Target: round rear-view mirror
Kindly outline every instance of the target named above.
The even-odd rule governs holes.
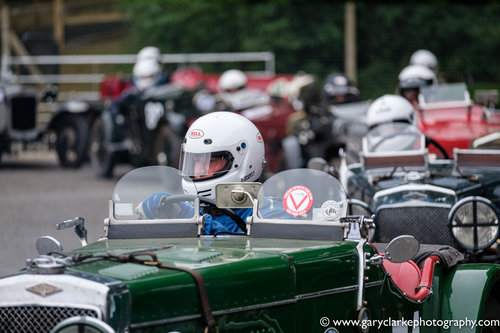
[[[385,258],[394,263],[400,263],[405,262],[415,257],[416,254],[418,253],[420,244],[416,238],[410,235],[402,235],[393,239],[387,246],[385,250]]]
[[[59,241],[58,241],[54,238],[50,236],[43,236],[36,240],[36,249],[39,255],[48,255],[52,253],[61,253],[63,252],[63,248]]]

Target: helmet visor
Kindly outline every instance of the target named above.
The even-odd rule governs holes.
[[[182,173],[196,181],[212,179],[222,176],[229,172],[232,166],[234,158],[232,154],[228,151],[224,151],[200,153],[188,153],[183,150],[181,154],[181,159],[180,164]]]
[[[434,80],[430,79],[416,78],[412,78],[410,79],[400,80],[399,85],[400,89],[417,89],[423,86],[427,86],[432,84]]]

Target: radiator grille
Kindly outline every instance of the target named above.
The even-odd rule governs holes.
[[[11,98],[11,108],[12,112],[11,116],[12,122],[12,128],[16,130],[30,130],[36,128],[36,123],[37,101],[34,96],[20,96]]]
[[[91,317],[98,318],[98,314],[95,310],[79,308],[43,306],[7,306],[5,307],[0,307],[0,332],[5,333],[49,333],[51,329],[55,327],[58,323],[65,319],[75,316],[85,315]]]
[[[420,206],[382,206],[377,210],[375,222],[376,224],[376,242],[387,242],[396,237],[402,235],[413,235],[421,244],[436,244],[456,246],[454,242],[448,227],[448,214],[451,207],[448,205],[424,205]]]

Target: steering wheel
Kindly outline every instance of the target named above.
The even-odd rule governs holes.
[[[180,213],[182,209],[178,203],[185,201],[193,201],[198,196],[194,195],[177,195],[167,196],[165,195],[161,197],[158,207],[156,209],[156,215],[160,218],[170,219],[173,218],[178,218]]]
[[[430,145],[432,145],[436,147],[440,152],[443,155],[444,159],[450,159],[448,154],[444,148],[443,146],[433,139],[427,136],[425,136],[425,140],[426,146],[427,147]]]
[[[164,196],[161,198],[159,206],[157,208],[157,216],[164,218],[174,218],[178,216],[182,209],[178,203],[186,201],[194,201],[198,197],[200,202],[208,206],[216,208],[224,213],[233,219],[237,225],[245,234],[247,233],[246,222],[238,215],[232,210],[228,208],[218,208],[213,200],[195,195],[173,195],[171,196]]]

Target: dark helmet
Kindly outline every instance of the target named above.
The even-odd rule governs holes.
[[[327,76],[327,77],[324,83],[322,91],[324,101],[328,104],[337,104],[353,102],[359,101],[360,99],[359,91],[354,85],[348,78],[345,74],[341,73],[334,73]]]

